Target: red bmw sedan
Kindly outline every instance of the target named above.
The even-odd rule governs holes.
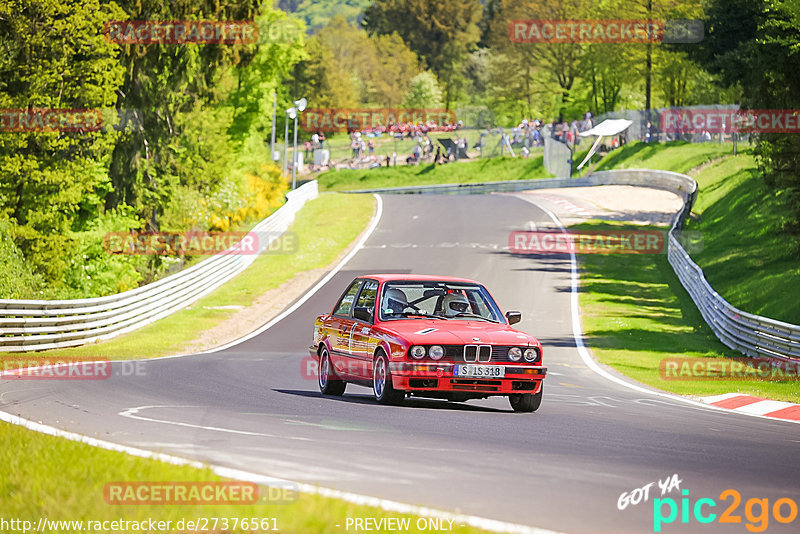
[[[547,369],[542,364],[542,347],[537,339],[510,326],[521,320],[521,313],[512,311],[503,314],[487,289],[477,282],[460,278],[417,275],[376,274],[358,277],[347,288],[329,314],[316,318],[310,354],[318,360],[318,379],[321,392],[326,395],[342,395],[348,383],[371,387],[376,400],[383,404],[398,404],[407,396],[438,398],[458,401],[502,395],[508,397],[514,411],[529,412],[537,410],[541,404],[543,383]]]

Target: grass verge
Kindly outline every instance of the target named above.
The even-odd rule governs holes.
[[[800,266],[791,251],[790,237],[778,231],[790,212],[779,194],[767,187],[760,176],[751,153],[732,156],[730,145],[675,143],[660,145],[633,144],[607,156],[599,168],[653,168],[686,173],[699,166],[694,176],[700,186],[694,213],[700,216],[688,223],[686,229],[702,233],[704,245],[701,251],[692,253],[693,258],[703,269],[711,285],[727,300],[743,310],[795,323],[800,322]],[[581,306],[585,335],[598,360],[645,384],[679,394],[704,396],[734,392],[798,403],[800,399],[800,382],[788,380],[664,380],[659,371],[660,360],[670,357],[704,357],[725,359],[742,355],[722,345],[707,325],[670,266],[665,255],[586,255],[581,257]],[[576,227],[589,230],[608,228],[615,225],[594,221]]]
[[[176,353],[202,333],[233,314],[234,310],[220,308],[224,306],[247,306],[266,291],[277,287],[302,271],[326,267],[336,259],[364,229],[370,221],[375,209],[375,199],[370,195],[326,194],[306,204],[298,214],[289,230],[296,238],[298,247],[295,253],[268,253],[261,256],[243,272],[219,288],[183,310],[133,332],[105,342],[73,348],[26,353],[26,358],[81,357],[111,359],[129,359],[148,358]],[[331,216],[345,213],[349,216]]]
[[[753,156],[745,154],[715,163],[696,175],[700,192],[693,211],[699,218],[688,222],[687,230],[698,231],[705,237],[703,250],[693,254],[693,259],[704,271],[709,282],[721,296],[741,310],[800,325],[800,259],[795,252],[796,244],[791,237],[780,230],[793,215],[782,193],[769,187],[760,175]]]
[[[172,521],[167,529],[152,530],[148,527],[112,529],[121,532],[191,532],[193,528],[177,528],[179,520],[196,521],[201,518],[219,518],[218,524],[222,526],[222,518],[228,518],[229,528],[213,527],[212,519],[206,524],[209,532],[246,532],[252,530],[233,527],[234,519],[253,518],[259,520],[267,519],[268,530],[259,527],[258,531],[276,530],[286,533],[324,533],[343,532],[346,518],[409,518],[410,532],[426,532],[417,528],[417,517],[311,494],[293,493],[296,498],[277,503],[273,500],[258,501],[254,504],[172,505],[144,504],[130,505],[108,504],[104,495],[105,484],[182,481],[209,482],[225,480],[207,469],[175,465],[97,448],[64,439],[38,433],[0,421],[0,460],[3,465],[15,467],[5,472],[0,488],[4,520],[18,519],[31,522],[35,530],[41,517],[51,521],[137,521]],[[44,529],[39,532],[89,532],[95,530],[84,525],[77,529],[74,524],[69,527],[63,526]],[[475,533],[484,531],[454,524],[453,533]],[[258,496],[269,496],[265,488],[259,488]]]
[[[717,158],[732,155],[733,149],[731,143],[690,143],[683,141],[674,141],[662,144],[637,142],[626,145],[620,149],[608,153],[601,161],[595,171],[632,168],[643,169],[667,170],[675,172],[686,173],[695,168]]]
[[[319,176],[320,189],[331,191],[354,190],[360,189],[458,183],[476,183],[480,182],[543,178],[553,177],[543,169],[543,156],[526,159],[502,157],[441,165],[423,164],[412,166],[385,167],[372,169],[327,171]]]
[[[658,368],[662,359],[672,357],[724,358],[742,356],[722,345],[707,325],[667,261],[666,254],[597,255],[584,255],[579,258],[581,285],[580,301],[585,339],[599,361],[642,383],[677,394],[706,396],[734,392],[792,402],[800,403],[800,384],[796,381],[714,380],[663,380]],[[589,231],[627,227],[623,224],[595,222],[571,227]],[[648,230],[656,227],[641,227]]]
[[[457,183],[474,183],[494,181],[547,178],[553,177],[544,169],[543,156],[537,154],[529,159],[500,157],[442,165],[424,164],[417,166],[404,166],[354,170],[334,170],[323,173],[318,178],[321,189],[331,191]],[[671,170],[684,173],[710,161],[732,154],[732,145],[728,143],[719,144],[707,143],[688,143],[683,140],[662,144],[631,143],[606,155],[597,166],[596,171],[613,169],[640,168]],[[572,156],[577,165],[588,152],[583,149]]]

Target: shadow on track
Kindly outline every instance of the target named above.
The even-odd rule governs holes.
[[[470,405],[460,402],[453,402],[444,400],[416,398],[413,397],[405,399],[402,405],[391,407],[395,408],[418,409],[451,410],[477,412],[504,413],[517,413],[512,410],[504,410],[482,406]],[[300,396],[310,398],[322,398],[333,401],[354,404],[371,405],[378,409],[383,409],[384,407],[376,403],[372,396],[368,395],[358,395],[346,394],[340,397],[332,396],[323,396],[320,392],[301,390],[293,390],[273,389],[272,391],[283,394]]]

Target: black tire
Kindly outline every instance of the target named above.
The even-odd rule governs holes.
[[[376,355],[373,366],[373,393],[376,401],[381,404],[388,405],[396,405],[401,403],[405,397],[405,393],[394,389],[391,377],[391,372],[388,359],[383,351],[379,350]]]
[[[346,382],[337,376],[329,355],[327,348],[323,346],[320,351],[320,356],[318,372],[318,382],[320,390],[323,395],[342,396],[346,388]]]
[[[543,387],[537,394],[513,394],[509,395],[509,401],[512,408],[515,412],[535,412],[540,406],[542,401]]]

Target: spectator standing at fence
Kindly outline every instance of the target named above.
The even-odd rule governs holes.
[[[592,122],[590,117],[591,115],[588,111],[584,116],[581,123],[580,128],[581,132],[589,130],[592,128]]]

